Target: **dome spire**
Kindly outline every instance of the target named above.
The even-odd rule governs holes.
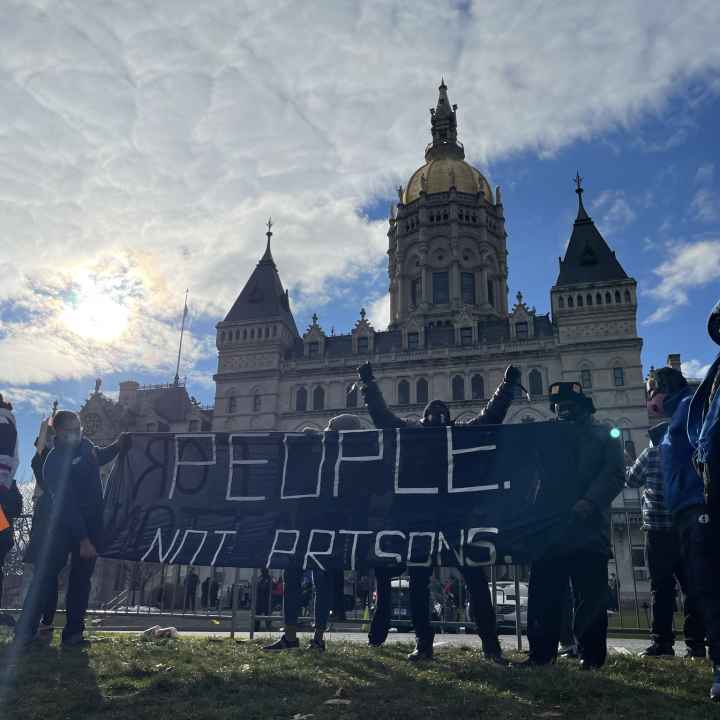
[[[427,146],[425,154],[426,160],[442,157],[452,157],[464,159],[464,150],[462,144],[457,141],[457,118],[456,114],[457,108],[456,104],[451,105],[447,93],[447,86],[442,76],[441,83],[438,88],[439,94],[436,107],[430,109],[431,119],[431,125],[432,143]]]

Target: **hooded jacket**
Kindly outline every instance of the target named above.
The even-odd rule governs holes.
[[[692,463],[692,448],[689,440],[687,427],[691,398],[691,391],[689,387],[685,387],[664,399],[664,406],[670,417],[668,428],[660,444],[661,462],[663,477],[665,502],[669,511],[676,514],[692,506],[701,505],[705,503],[703,483]]]

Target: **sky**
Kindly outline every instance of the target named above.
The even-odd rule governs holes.
[[[181,370],[196,398],[212,404],[216,358],[214,326],[227,312],[264,250],[267,217],[273,215],[273,253],[301,332],[316,311],[326,331],[348,332],[365,306],[377,330],[388,324],[386,219],[398,187],[421,165],[440,77],[446,78],[468,160],[502,189],[508,235],[510,298],[519,290],[540,313],[549,312],[549,296],[578,206],[572,179],[578,169],[584,180],[586,208],[639,289],[638,330],[644,340],[643,367],[663,365],[668,353],[681,352],[687,373],[699,376],[718,352],[705,333],[706,314],[720,296],[720,2],[642,2],[391,2],[237,2],[230,0],[86,0],[4,0],[0,40],[0,390],[15,404],[25,459],[42,415],[56,398],[62,407],[79,408],[99,377],[110,396],[123,378],[153,383],[172,381],[185,288],[189,289],[189,324]],[[18,477],[30,477],[26,462]]]

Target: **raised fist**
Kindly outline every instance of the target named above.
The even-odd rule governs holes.
[[[521,385],[521,373],[520,369],[512,365],[508,365],[505,372],[504,377],[504,382],[514,385]]]
[[[364,383],[368,383],[374,379],[373,374],[372,367],[370,362],[366,362],[357,369],[358,375],[360,380]]]

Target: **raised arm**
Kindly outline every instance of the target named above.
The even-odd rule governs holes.
[[[500,384],[486,406],[480,414],[468,421],[457,424],[472,425],[495,424],[502,424],[515,395],[515,389],[521,387],[520,382],[520,371],[510,364],[506,369],[503,382]]]
[[[358,368],[359,382],[359,386],[369,413],[372,420],[376,428],[380,429],[397,428],[405,427],[407,425],[406,421],[400,418],[390,411],[385,402],[381,392],[373,376],[371,364],[368,362]]]

